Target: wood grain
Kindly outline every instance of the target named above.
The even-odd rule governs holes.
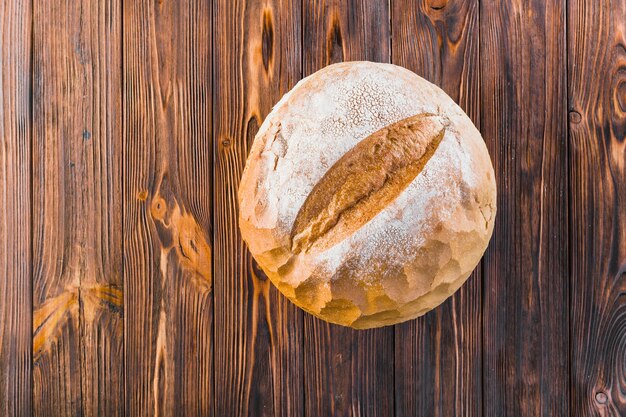
[[[569,110],[569,127],[571,154],[571,221],[572,263],[571,312],[572,416],[626,416],[626,1],[585,2],[578,0],[570,0],[568,4]]]
[[[0,416],[354,416],[626,416],[626,24],[625,0],[370,0],[189,0],[173,1],[123,0],[36,1],[4,0],[0,10]],[[495,234],[482,264],[458,293],[422,318],[393,327],[361,332],[329,324],[300,311],[277,292],[246,250],[238,232],[237,186],[254,136],[271,107],[301,78],[331,63],[363,59],[401,64],[444,88],[481,129],[494,163],[499,190]]]
[[[305,416],[394,416],[393,386],[394,382],[394,336],[393,327],[359,331],[327,323],[307,314],[304,319],[304,364]],[[388,63],[390,59],[389,39],[390,33],[388,3],[384,1],[363,2],[354,0],[346,1],[304,0],[303,5],[303,63],[304,77],[332,63],[354,60],[368,60]]]
[[[396,415],[401,416],[434,415],[451,416],[474,416],[482,414],[482,293],[481,270],[479,265],[460,290],[435,310],[416,320],[396,326],[395,337],[395,383]],[[478,0],[462,0],[414,2],[410,8],[403,2],[394,2],[392,13],[392,39],[393,63],[406,67],[439,86],[459,104],[470,117],[476,126],[480,127]]]
[[[126,354],[125,359],[125,401],[127,414],[133,416],[212,415],[213,394],[212,241],[212,147],[210,139],[211,125],[211,16],[209,0],[171,2],[133,0],[124,2],[123,12],[124,140],[124,219],[125,261],[124,265]]]
[[[8,417],[27,416],[32,414],[32,396],[31,383],[32,371],[31,350],[32,318],[31,195],[31,112],[30,101],[31,79],[31,60],[32,10],[31,3],[18,0],[0,1],[0,248],[0,415]]]
[[[568,326],[568,208],[567,181],[568,161],[566,127],[565,0],[502,1],[488,0],[480,2],[482,131],[494,163],[498,189],[498,210],[492,242],[484,258],[483,341],[484,369],[484,416],[569,416]]]
[[[121,114],[120,89],[120,25],[119,2],[113,1],[68,3],[53,1],[34,3],[33,30],[33,261],[33,377],[34,415],[123,415],[123,375],[121,365],[123,358],[122,283],[121,198],[120,163]]]
[[[330,64],[344,61],[365,60],[380,62],[390,62],[390,18],[389,3],[384,0],[361,1],[355,0],[302,0],[303,10],[302,16],[303,34],[302,40],[304,77]]]
[[[302,368],[302,312],[280,295],[252,259],[240,236],[238,225],[237,189],[250,147],[263,119],[278,100],[301,78],[300,37],[300,1],[280,0],[232,2],[228,0],[216,0],[214,7],[216,37],[214,45],[214,146],[216,158],[215,177],[215,336],[216,340],[215,363],[216,396],[215,406],[216,416],[290,416],[303,414]]]

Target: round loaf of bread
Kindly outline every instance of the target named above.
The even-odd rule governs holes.
[[[420,316],[440,304],[461,286],[477,265],[491,237],[496,209],[496,188],[493,169],[488,152],[479,132],[459,106],[439,88],[402,67],[370,62],[348,62],[329,66],[303,79],[278,102],[261,126],[250,151],[239,189],[239,219],[242,236],[259,265],[280,291],[299,307],[327,321],[356,328],[370,328],[394,324]]]

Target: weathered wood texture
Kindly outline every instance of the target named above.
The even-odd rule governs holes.
[[[33,84],[32,198],[33,216],[33,377],[34,415],[123,415],[123,354],[121,202],[120,154],[121,137],[120,72],[121,23],[118,2],[114,0],[98,2],[64,2],[56,1],[34,1],[32,58]]]
[[[395,341],[395,384],[396,412],[398,416],[439,415],[450,416],[474,416],[482,414],[482,371],[481,270],[480,265],[460,290],[436,310],[418,319],[396,326]],[[401,2],[394,2],[392,36],[393,63],[408,68],[444,89],[466,112],[476,125],[480,128],[478,0],[457,0],[449,2],[433,1],[415,3],[416,7],[408,8]]]
[[[237,188],[253,138],[270,109],[301,77],[301,47],[300,2],[291,0],[247,1],[216,0],[213,13],[215,34],[213,70],[214,86],[213,98],[215,170],[214,174],[215,260],[215,407],[216,416],[290,416],[303,414],[302,313],[278,293],[252,259],[241,239],[238,226]]]
[[[210,2],[186,0],[178,2],[163,1],[125,0],[123,9],[124,145],[123,155],[125,260],[124,264],[125,346],[125,403],[127,416],[209,416],[213,409],[213,345],[212,234],[211,47]]]
[[[32,361],[31,349],[32,319],[31,194],[31,109],[30,105],[31,83],[31,64],[30,49],[32,22],[31,1],[7,0],[0,3],[0,416],[13,417],[32,415],[32,398],[31,383]]]
[[[487,0],[480,3],[481,94],[482,100],[481,125],[494,165],[498,188],[498,210],[493,238],[484,259],[483,342],[483,407],[485,416],[569,416],[568,329],[568,200],[567,181],[568,169],[566,103],[565,0],[506,1]]]
[[[589,416],[626,416],[626,1],[596,1],[569,0],[568,16],[569,84],[569,126],[571,157],[570,173],[572,265],[571,308],[571,414],[576,417]]]
[[[626,23],[625,0],[367,0],[192,0],[172,1],[122,0],[36,1],[5,0],[0,7],[0,417],[29,415],[228,416],[626,416]],[[325,323],[297,309],[276,291],[248,253],[238,231],[237,186],[254,136],[273,104],[300,79],[333,62],[362,59],[396,63],[409,68],[445,89],[480,127],[494,163],[498,185],[498,212],[493,240],[480,266],[460,291],[424,318],[392,327],[361,332]]]
[[[327,323],[307,314],[304,319],[304,371],[305,411],[307,416],[349,416],[353,415],[394,416],[394,332],[392,327],[362,331],[358,331]],[[367,60],[381,62],[389,62],[390,17],[388,4],[383,1],[364,2],[356,0],[343,1],[305,0],[303,4],[303,77],[333,63],[354,60]]]

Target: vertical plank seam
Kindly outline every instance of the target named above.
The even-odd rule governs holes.
[[[481,377],[480,412],[481,416],[485,417],[484,397],[485,391],[485,343],[484,339],[485,315],[485,302],[486,298],[485,289],[485,255],[487,248],[480,261],[480,293],[481,297],[480,302],[480,367],[481,371],[480,376]],[[482,53],[482,35],[481,31],[482,27],[481,20],[482,0],[477,0],[476,4],[478,40],[477,43],[479,64],[478,65],[478,84],[477,93],[478,97],[479,113],[478,119],[479,123],[479,129],[482,130],[484,125],[483,118],[483,109],[482,68],[483,64]],[[497,209],[497,200],[496,207]]]
[[[568,406],[570,415],[573,409],[573,397],[572,393],[573,387],[572,360],[573,356],[572,333],[572,285],[573,257],[572,226],[572,207],[573,195],[571,187],[571,163],[572,159],[570,142],[571,143],[569,116],[569,108],[571,100],[571,95],[569,77],[570,79],[569,50],[570,29],[569,20],[569,0],[564,0],[564,14],[565,38],[564,42],[565,56],[565,97],[565,101],[564,118],[566,125],[565,137],[566,136],[565,152],[567,160],[565,165],[566,169],[567,205],[567,240],[568,244],[567,253],[567,299],[568,311],[567,315],[568,355],[567,361],[568,379]]]
[[[125,210],[127,198],[126,193],[126,163],[125,159],[120,158],[121,166],[121,205],[121,231],[122,237],[121,246],[122,302],[122,375],[121,381],[124,391],[124,397],[121,401],[122,416],[126,416],[126,398],[128,390],[126,383],[126,366],[127,360],[126,339],[126,321],[127,317],[126,310],[127,291],[126,282],[126,262],[125,243],[126,239],[125,234],[126,230],[125,225],[126,223]],[[121,132],[122,140],[119,148],[120,156],[125,145],[125,141],[127,129],[126,122],[126,103],[124,94],[125,88],[125,75],[124,70],[125,66],[124,53],[125,36],[124,25],[124,0],[119,0],[119,29],[120,55],[119,59],[120,65],[119,88],[121,112],[120,119],[122,134]]]
[[[215,231],[215,202],[217,201],[215,183],[215,168],[216,164],[215,157],[216,154],[215,149],[217,142],[215,135],[215,104],[214,100],[215,90],[215,32],[211,29],[215,27],[215,1],[211,0],[210,4],[211,12],[208,29],[211,37],[210,42],[211,46],[211,104],[210,123],[213,142],[210,147],[211,149],[211,237],[211,296],[214,300],[211,304],[212,313],[211,322],[211,332],[213,339],[211,346],[213,353],[211,368],[213,374],[211,390],[211,405],[213,417],[217,415],[215,408],[216,403],[215,398],[215,354],[216,350],[215,323]]]
[[[212,415],[216,417],[216,379],[217,375],[216,368],[216,353],[217,347],[216,328],[215,323],[216,319],[215,308],[216,301],[215,282],[216,275],[215,264],[215,243],[216,223],[215,218],[216,192],[216,169],[217,164],[216,157],[216,142],[217,140],[215,132],[215,92],[214,88],[215,84],[215,52],[216,48],[215,41],[216,37],[213,30],[209,30],[210,36],[211,54],[210,58],[211,82],[210,88],[211,100],[210,120],[211,140],[211,158],[212,164],[211,171],[211,206],[210,210],[211,228],[211,271],[212,277],[211,290],[212,304],[211,302],[212,316],[211,324],[212,344],[212,352],[211,405]],[[215,27],[215,0],[210,0],[209,15],[209,23],[211,29]]]
[[[33,344],[34,336],[33,322],[34,302],[34,273],[33,269],[34,249],[34,182],[33,178],[34,170],[34,160],[33,156],[34,140],[33,128],[34,116],[34,61],[34,6],[35,0],[31,0],[30,5],[30,37],[29,66],[30,74],[29,97],[29,127],[28,131],[29,137],[29,185],[30,211],[29,216],[30,238],[29,246],[30,256],[29,268],[30,282],[30,309],[31,319],[29,325],[31,335],[30,340],[30,397],[29,412],[32,414],[34,402],[34,348]]]

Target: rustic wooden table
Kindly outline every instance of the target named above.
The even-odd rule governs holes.
[[[626,0],[157,0],[1,0],[0,11],[0,417],[9,416],[453,416],[626,416]],[[483,133],[497,174],[499,208],[493,239],[479,267],[460,292],[425,317],[396,326],[360,332],[324,323],[299,310],[281,297],[248,255],[238,233],[236,191],[251,141],[270,107],[303,76],[341,60],[372,60],[401,64],[444,88],[466,111]]]

